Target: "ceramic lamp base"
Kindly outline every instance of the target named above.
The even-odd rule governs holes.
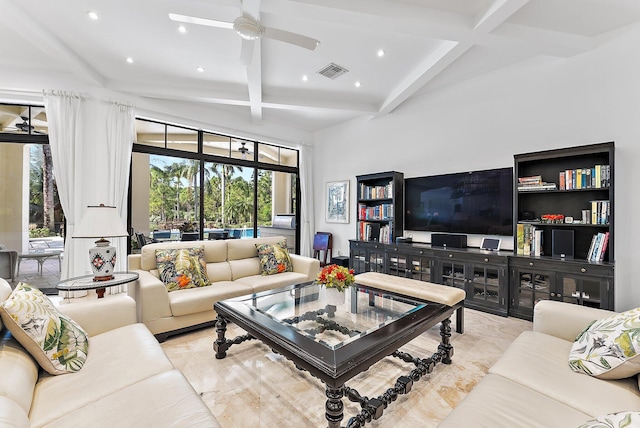
[[[116,248],[110,245],[109,241],[104,238],[96,241],[96,247],[94,247],[89,250],[89,256],[94,276],[94,281],[104,281],[113,279],[113,274],[116,262]]]

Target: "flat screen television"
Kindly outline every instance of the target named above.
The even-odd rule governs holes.
[[[406,230],[452,233],[512,236],[513,232],[513,168],[504,168],[412,178],[405,179],[405,209],[404,226]]]

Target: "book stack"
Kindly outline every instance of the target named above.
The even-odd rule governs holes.
[[[558,186],[554,183],[550,183],[542,181],[542,176],[537,175],[533,176],[519,177],[518,180],[518,191],[528,191],[551,190],[556,190]]]
[[[609,232],[601,232],[593,236],[590,248],[588,253],[587,260],[591,262],[603,262],[607,246],[609,237]]]
[[[594,167],[588,168],[583,168],[561,171],[559,173],[559,186],[561,190],[587,189],[600,188],[607,188],[610,184],[610,165],[595,165]]]
[[[541,229],[537,229],[534,225],[527,223],[517,223],[517,255],[538,256],[543,255],[543,232]]]

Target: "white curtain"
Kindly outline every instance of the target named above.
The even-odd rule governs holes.
[[[127,225],[127,195],[129,180],[132,146],[135,139],[135,118],[133,105],[114,102],[110,106],[107,114],[106,129],[108,178],[107,182],[111,185],[111,199],[110,203],[117,207],[122,223]],[[117,258],[115,271],[127,271],[127,237],[110,239],[116,249]],[[118,287],[110,287],[111,292],[125,291],[126,285]]]
[[[88,265],[88,256],[83,252],[84,247],[78,241],[71,238],[75,228],[76,222],[79,222],[82,211],[82,189],[83,151],[81,121],[81,109],[84,99],[80,94],[63,91],[44,90],[45,107],[49,130],[49,142],[52,155],[53,169],[55,177],[60,201],[66,218],[65,245],[61,279],[65,279],[85,273],[85,265]],[[86,295],[85,291],[71,293],[73,297],[80,297]]]
[[[304,256],[312,256],[313,237],[315,228],[313,187],[312,178],[313,174],[312,167],[312,158],[313,148],[309,145],[304,145],[300,146],[300,160],[301,164],[299,168],[300,174],[301,198],[301,220],[300,231],[301,235],[300,244],[300,254]]]

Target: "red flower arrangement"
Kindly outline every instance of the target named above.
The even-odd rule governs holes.
[[[331,264],[324,267],[318,274],[315,281],[316,284],[321,284],[328,288],[335,288],[342,291],[351,286],[355,283],[354,270],[341,266],[335,264]]]

